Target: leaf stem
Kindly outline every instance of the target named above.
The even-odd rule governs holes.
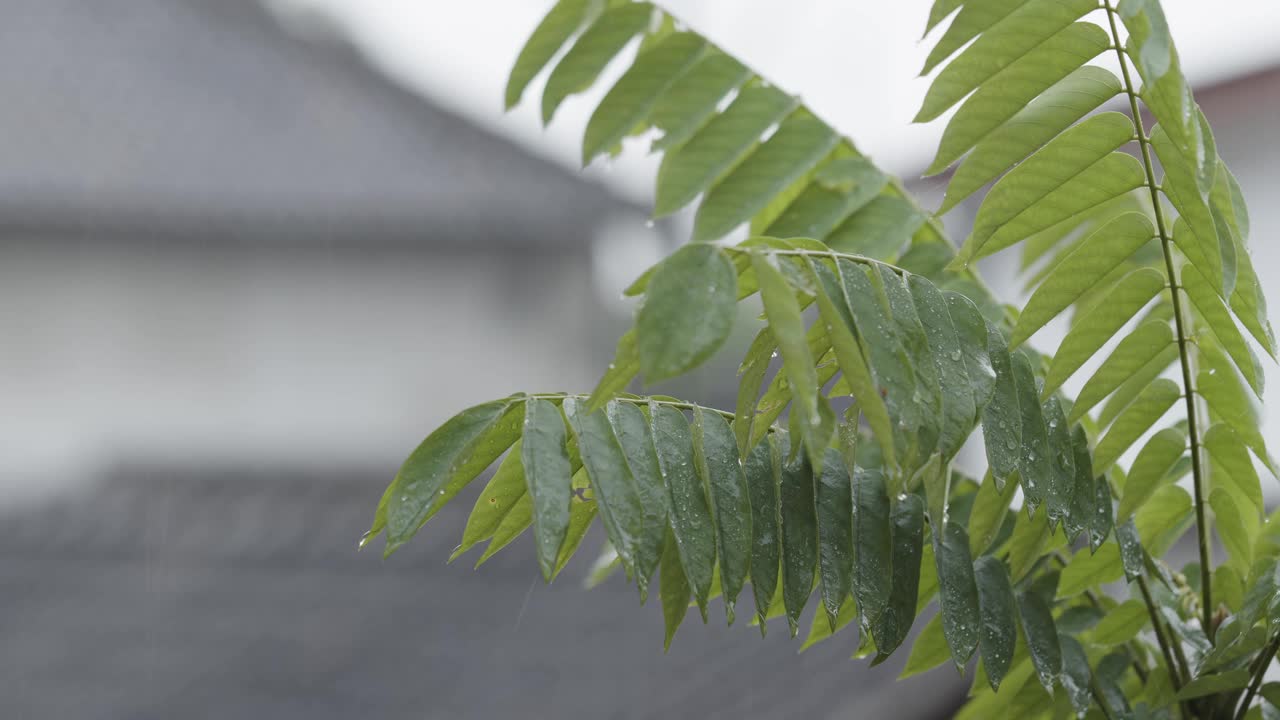
[[[1272,658],[1280,651],[1280,634],[1277,634],[1276,638],[1271,641],[1260,655],[1256,666],[1253,670],[1254,674],[1243,699],[1234,716],[1235,720],[1242,720],[1248,711],[1250,704],[1257,693],[1267,670],[1271,663]]]
[[[1181,677],[1168,640],[1165,635],[1164,625],[1161,619],[1144,576],[1138,574],[1136,581],[1146,605],[1157,640],[1165,659],[1172,685],[1175,690],[1180,690],[1182,686]]]
[[[646,405],[651,402],[655,404],[689,410],[697,408],[707,412],[713,412],[731,420],[735,418],[735,413],[698,405],[695,403],[646,397],[631,397],[616,395],[609,399],[639,405]],[[560,393],[534,393],[527,396],[529,398],[552,400],[576,399],[583,400],[589,399],[590,394]],[[779,429],[776,425],[770,429]]]
[[[1189,334],[1184,324],[1185,320],[1177,284],[1171,238],[1167,230],[1152,158],[1150,138],[1146,134],[1136,92],[1130,74],[1128,63],[1121,43],[1116,18],[1117,12],[1109,0],[1104,2],[1126,93],[1129,97],[1131,113],[1137,130],[1140,149],[1169,282],[1179,352],[1187,419],[1187,430],[1191,457],[1202,597],[1202,619],[1203,629],[1210,642],[1214,643],[1213,612],[1211,581],[1212,558],[1205,506],[1199,426],[1192,375],[1192,363],[1187,346]]]
[[[755,248],[749,248],[738,245],[727,245],[720,248],[727,252],[733,252],[746,254],[758,250],[772,255],[806,257],[825,257],[833,260],[842,259],[856,263],[884,267],[900,275],[905,275],[908,271],[900,267],[887,262],[861,255],[837,252],[832,250],[809,250],[801,248],[787,249],[778,249],[765,247]]]

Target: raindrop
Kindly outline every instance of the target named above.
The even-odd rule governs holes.
[[[961,358],[961,353],[958,349],[950,353],[951,361],[959,361]]]

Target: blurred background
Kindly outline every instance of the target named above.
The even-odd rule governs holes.
[[[842,636],[800,655],[780,624],[762,641],[755,629],[688,622],[664,657],[658,603],[638,609],[634,589],[616,581],[585,592],[590,549],[550,588],[541,583],[527,538],[473,573],[470,557],[445,565],[472,502],[464,496],[389,562],[355,548],[382,490],[406,454],[428,431],[462,408],[509,392],[589,389],[634,311],[620,290],[686,236],[688,218],[647,222],[654,162],[639,151],[579,172],[576,144],[599,89],[567,102],[553,128],[542,130],[532,106],[500,112],[505,72],[548,0],[328,0],[0,0],[0,640],[0,718],[612,718],[945,717],[960,700],[967,681],[946,668],[894,685],[905,655],[874,669],[848,660],[854,640]],[[805,100],[888,169],[912,181],[927,163],[942,125],[909,125],[927,82],[913,77],[927,49],[918,39],[929,4],[678,0],[667,6]],[[1274,131],[1280,111],[1280,7],[1264,0],[1212,3],[1166,0],[1167,14],[1198,95],[1251,205],[1255,263],[1265,282],[1280,262],[1280,147]],[[747,330],[707,368],[668,390],[728,406]],[[1015,296],[1014,258],[997,257],[983,269],[992,284]],[[1280,393],[1272,383],[1267,434],[1280,427]],[[910,182],[932,207],[942,181]],[[964,236],[964,210],[947,217]],[[1280,307],[1280,289],[1267,285],[1271,307]]]

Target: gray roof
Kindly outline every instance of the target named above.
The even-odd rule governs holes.
[[[0,24],[0,92],[6,110],[0,117],[0,230],[89,230],[98,235],[118,233],[333,237],[339,239],[420,238],[429,227],[432,242],[562,243],[582,236],[594,218],[623,206],[607,192],[492,135],[394,85],[346,46],[289,35],[256,0],[145,0],[107,4],[77,0],[13,0]]]
[[[634,588],[616,579],[588,592],[579,583],[601,539],[593,535],[559,581],[546,587],[538,575],[528,534],[475,572],[471,568],[479,548],[450,566],[444,561],[460,534],[472,497],[461,497],[427,526],[417,540],[385,563],[375,551],[355,551],[389,471],[349,468],[317,473],[251,468],[204,472],[150,466],[118,469],[103,485],[17,516],[0,516],[0,709],[0,717],[127,719],[272,718],[276,720],[566,718],[752,718],[947,717],[958,701],[964,683],[949,666],[895,685],[906,650],[876,669],[849,660],[857,635],[849,631],[797,657],[799,641],[786,638],[785,623],[774,621],[766,640],[744,622],[725,629],[720,603],[713,604],[711,625],[703,627],[692,610],[668,655],[661,653],[662,623],[656,598],[641,609]]]

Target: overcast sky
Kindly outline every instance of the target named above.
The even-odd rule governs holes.
[[[910,124],[928,82],[915,76],[931,43],[919,40],[931,1],[851,2],[844,0],[668,0],[660,4],[789,91],[797,93],[824,118],[855,140],[860,149],[894,172],[907,176],[927,164],[945,123],[939,121],[923,126]],[[318,9],[336,19],[344,32],[377,63],[400,80],[483,125],[565,165],[576,166],[581,132],[593,103],[590,95],[569,100],[549,129],[542,129],[532,101],[505,115],[500,107],[506,74],[521,44],[552,2],[548,0],[479,0],[465,3],[425,0],[274,0],[279,6]],[[1165,0],[1164,5],[1186,68],[1195,83],[1207,83],[1280,62],[1280,3],[1275,0],[1233,0],[1221,3],[1202,0]],[[592,173],[636,201],[647,202],[651,192],[651,160],[635,150],[608,168],[593,168]]]

